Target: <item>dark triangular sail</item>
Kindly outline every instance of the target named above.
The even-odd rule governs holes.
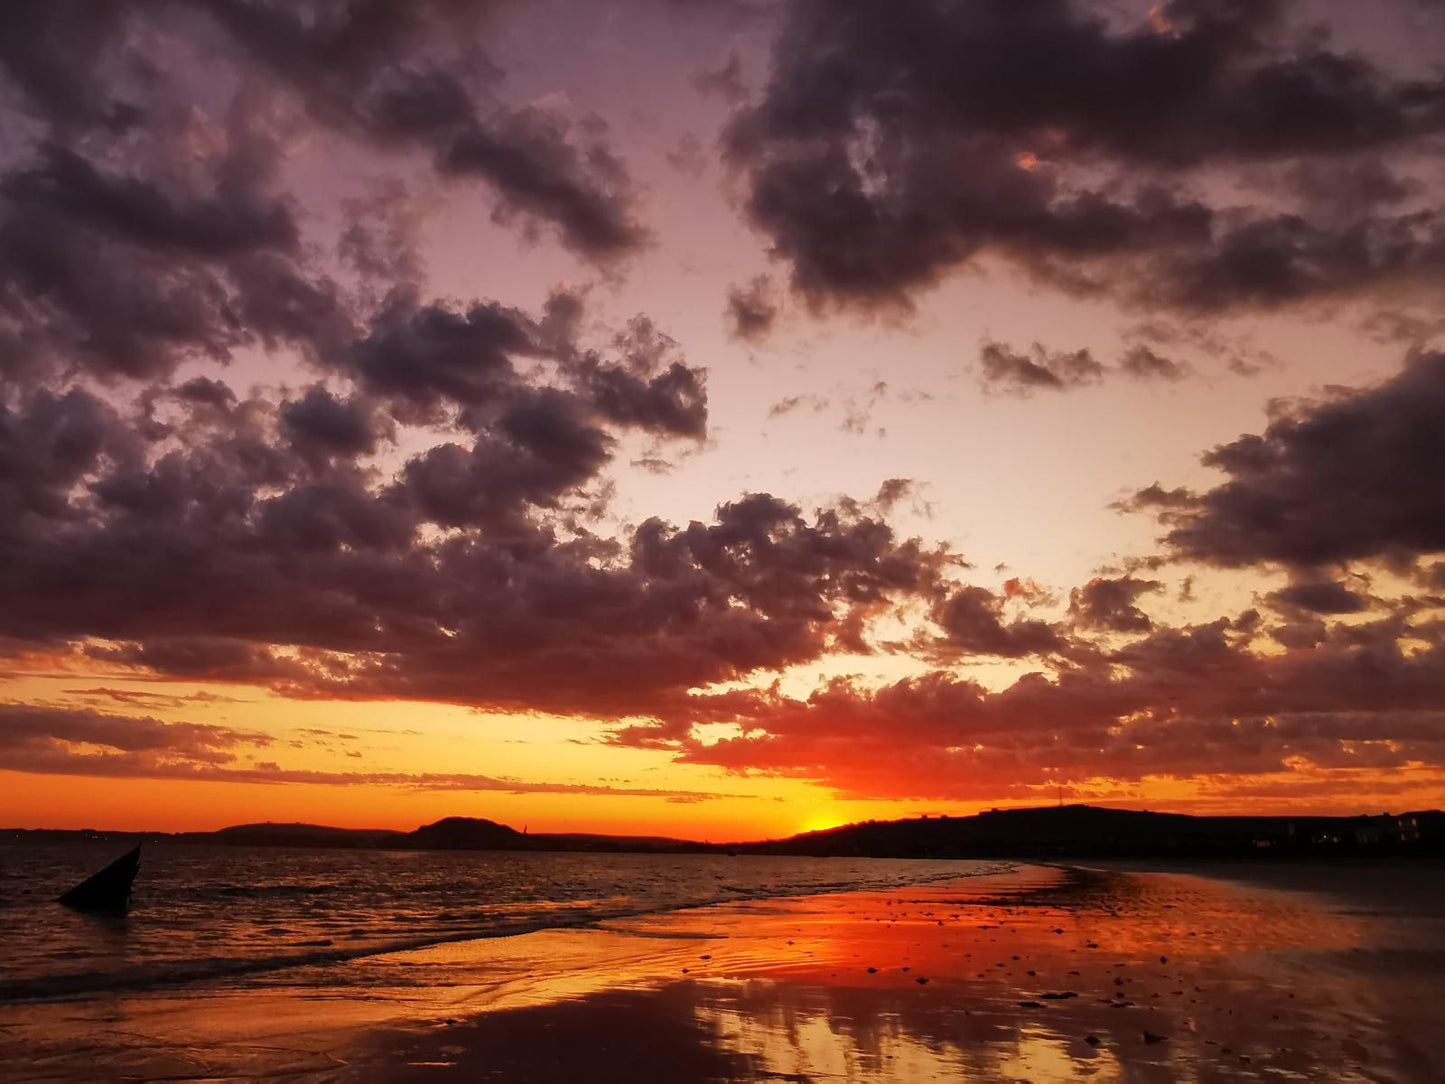
[[[139,843],[136,847],[61,896],[57,902],[78,910],[98,912],[122,912],[128,909],[133,882],[139,869],[141,848]]]

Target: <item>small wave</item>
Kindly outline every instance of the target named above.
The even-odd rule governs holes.
[[[463,935],[406,939],[349,948],[329,948],[300,953],[294,952],[251,958],[221,957],[175,961],[97,972],[81,972],[0,982],[0,1002],[51,999],[106,992],[120,992],[238,977],[303,967],[333,965],[367,957],[419,949],[450,942],[514,935],[548,928],[556,923],[537,923],[528,929],[514,928],[469,931]]]
[[[316,884],[239,885],[201,886],[190,890],[188,894],[196,898],[204,898],[211,895],[252,899],[281,898],[296,898],[330,894],[348,890],[349,886],[322,883]]]
[[[338,947],[329,936],[298,942],[285,951],[258,957],[209,957],[162,961],[102,971],[82,971],[0,981],[0,1003],[70,998],[238,978],[303,967],[332,966],[359,959],[453,943],[522,935],[552,929],[597,928],[610,921],[707,907],[728,902],[829,894],[846,891],[870,891],[965,878],[995,875],[1016,868],[1010,864],[941,871],[903,883],[889,878],[807,884],[742,886],[731,884],[717,886],[717,894],[651,906],[634,898],[612,897],[605,900],[576,901],[563,905],[536,901],[524,915],[518,904],[488,923],[420,931],[407,938],[378,940]],[[376,935],[376,931],[355,926],[346,935],[339,929],[336,935],[358,940]],[[274,927],[261,932],[280,934],[284,928]],[[266,886],[246,891],[266,892]]]

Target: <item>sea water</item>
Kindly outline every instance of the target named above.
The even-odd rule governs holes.
[[[127,843],[0,844],[0,1002],[236,978],[442,942],[589,925],[608,919],[726,901],[900,886],[1003,871],[1007,862],[700,855],[641,855],[252,848],[159,842],[145,845],[130,912],[122,917],[78,914],[54,902],[58,895],[129,848]]]

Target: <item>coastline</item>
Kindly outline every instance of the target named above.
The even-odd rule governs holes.
[[[249,1078],[281,1074],[315,1080],[444,1078],[633,1080],[788,1079],[1067,1079],[1084,1072],[1100,1080],[1245,1079],[1295,1074],[1320,1080],[1438,1080],[1445,1065],[1428,1044],[1445,1019],[1422,993],[1442,957],[1437,922],[1339,905],[1339,897],[1229,881],[1196,872],[1019,866],[1013,873],[899,888],[726,903],[478,941],[463,941],[205,986],[0,1007],[0,1059],[35,1071],[13,1079],[80,1079],[104,1063],[115,1075]]]

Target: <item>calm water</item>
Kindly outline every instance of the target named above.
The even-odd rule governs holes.
[[[52,902],[57,895],[126,849],[122,844],[0,845],[0,1001],[229,977],[451,940],[497,936],[723,901],[897,886],[1000,871],[1007,863],[763,857],[407,852],[216,847],[159,843],[146,846],[131,913],[123,919],[82,916]]]

